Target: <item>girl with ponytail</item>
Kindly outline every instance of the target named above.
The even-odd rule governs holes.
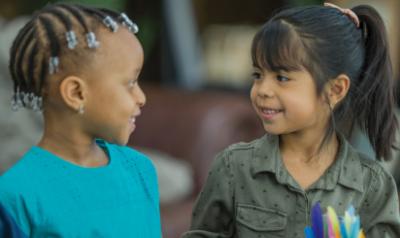
[[[303,237],[303,229],[310,224],[310,208],[318,202],[324,207],[331,206],[341,215],[352,204],[360,215],[361,225],[367,237],[400,237],[400,226],[399,203],[395,182],[391,175],[379,164],[378,160],[390,160],[398,125],[394,113],[395,102],[392,70],[385,28],[381,17],[374,8],[364,5],[347,10],[330,4],[324,6],[311,6],[286,9],[273,16],[254,37],[251,54],[254,68],[251,98],[255,110],[264,125],[266,135],[249,143],[240,143],[231,146],[218,155],[212,167],[207,181],[194,209],[191,229],[183,237]],[[375,152],[373,159],[355,150],[347,141],[349,133],[356,125],[366,133]]]

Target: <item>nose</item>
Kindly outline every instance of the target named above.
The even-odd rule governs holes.
[[[257,96],[264,98],[269,98],[274,96],[275,95],[274,90],[273,79],[269,77],[265,76],[263,78],[259,79],[261,81],[255,83],[258,84],[257,89]]]
[[[136,102],[139,107],[143,107],[145,105],[146,101],[146,97],[143,91],[139,85],[138,85],[136,90],[135,91],[135,96]]]

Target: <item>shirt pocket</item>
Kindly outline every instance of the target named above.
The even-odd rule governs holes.
[[[248,238],[255,237],[266,237],[270,238],[277,237],[284,237],[284,232],[286,227],[287,221],[287,216],[284,212],[274,209],[267,208],[251,205],[241,204],[237,204],[237,213],[236,217],[238,237],[244,237]]]

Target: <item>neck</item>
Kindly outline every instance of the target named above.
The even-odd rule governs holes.
[[[300,160],[299,162],[310,164],[320,164],[326,162],[326,160],[332,161],[335,157],[338,146],[338,142],[336,132],[331,136],[326,143],[327,144],[321,146],[323,139],[325,135],[325,130],[320,133],[293,133],[284,135],[280,135],[280,150],[283,155],[291,155],[285,157],[294,158]]]
[[[45,118],[45,126],[43,135],[38,145],[42,148],[47,150],[63,159],[84,167],[92,167],[104,165],[105,152],[96,144],[94,138],[87,135],[80,129],[80,127],[60,118],[53,120],[50,118]]]

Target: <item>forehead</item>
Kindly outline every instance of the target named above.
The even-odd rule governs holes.
[[[99,36],[100,46],[96,51],[93,58],[93,66],[95,70],[102,71],[106,70],[109,71],[119,71],[122,73],[128,71],[132,71],[141,68],[143,63],[143,50],[138,40],[135,35],[134,35],[124,27],[120,27],[117,32],[111,32],[107,29],[100,29],[98,33]]]
[[[114,33],[106,29],[102,29],[100,32],[101,37],[102,47],[100,47],[99,56],[101,58],[104,54],[109,60],[117,58],[121,60],[117,61],[122,61],[126,59],[137,60],[143,57],[143,51],[141,45],[135,35],[128,30],[124,27],[120,27],[118,31]]]
[[[294,71],[301,70],[306,63],[306,54],[303,42],[294,28],[290,25],[282,20],[269,21],[254,37],[252,48],[252,60],[255,67],[272,71]]]

